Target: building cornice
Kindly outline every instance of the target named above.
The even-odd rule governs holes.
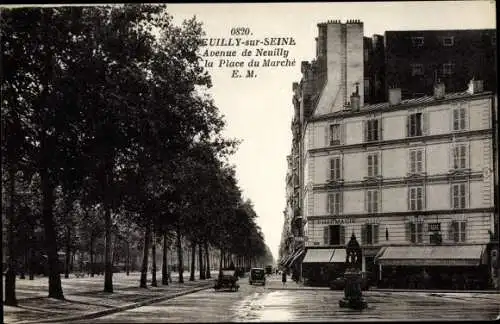
[[[463,170],[458,170],[454,172],[450,172],[445,174],[427,175],[410,175],[406,177],[378,178],[374,179],[368,178],[364,180],[343,182],[331,182],[312,185],[312,190],[316,192],[321,191],[352,189],[362,189],[384,187],[394,187],[424,184],[448,183],[448,182],[469,180],[470,181],[483,181],[484,176],[482,171],[471,171],[467,169]]]
[[[494,207],[483,207],[481,208],[455,209],[432,210],[412,211],[386,212],[376,213],[349,214],[331,215],[319,215],[307,216],[308,222],[312,222],[316,220],[336,219],[357,218],[376,218],[385,217],[418,216],[442,215],[459,214],[490,213],[494,211]]]
[[[310,148],[307,152],[312,155],[325,152],[337,151],[341,153],[348,150],[359,150],[377,147],[381,149],[384,148],[388,148],[401,145],[401,144],[409,146],[411,144],[419,143],[423,145],[427,144],[438,143],[441,141],[447,142],[451,142],[454,140],[459,141],[462,139],[471,141],[471,137],[487,136],[492,135],[492,131],[491,127],[486,129],[465,131],[458,133],[450,133],[412,137],[408,137],[389,140],[385,140],[352,144],[329,146],[311,149]]]
[[[381,113],[398,111],[416,107],[425,107],[442,105],[448,103],[467,100],[474,100],[494,97],[494,93],[489,91],[475,94],[465,94],[467,95],[452,94],[442,99],[438,99],[432,98],[427,101],[409,100],[400,104],[391,106],[386,103],[376,104],[364,106],[360,111],[344,110],[318,116],[308,117],[307,122],[312,122],[326,120],[336,118],[346,118],[357,117],[377,113]]]

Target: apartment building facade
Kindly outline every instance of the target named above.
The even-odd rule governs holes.
[[[294,85],[295,130],[293,147],[297,147],[299,191],[294,200],[303,226],[306,252],[302,264],[302,275],[305,280],[321,277],[331,281],[332,273],[340,273],[345,259],[345,245],[353,232],[363,248],[362,271],[372,272],[379,281],[405,267],[422,267],[427,271],[444,267],[470,270],[471,276],[485,273],[489,259],[487,244],[494,229],[494,208],[492,112],[496,102],[494,93],[484,91],[482,80],[474,80],[464,85],[467,90],[449,93],[444,82],[434,83],[432,95],[403,100],[401,88],[389,89],[387,102],[364,106],[363,92],[366,88],[364,72],[363,24],[359,21],[318,23],[317,61],[302,64],[302,80]],[[322,60],[324,71],[318,71],[316,62]]]
[[[402,95],[403,99],[419,97],[432,94],[434,85],[437,79],[444,83],[448,92],[457,92],[466,90],[468,81],[472,79],[483,80],[484,89],[495,92],[497,84],[496,68],[497,62],[496,29],[478,29],[476,30],[429,30],[385,31],[384,36],[385,82],[385,89],[396,86],[402,89]]]

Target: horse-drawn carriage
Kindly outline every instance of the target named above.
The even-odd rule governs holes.
[[[238,278],[237,274],[235,270],[221,270],[219,274],[217,279],[215,281],[214,288],[216,291],[222,289],[229,289],[232,291],[236,291],[239,289]]]

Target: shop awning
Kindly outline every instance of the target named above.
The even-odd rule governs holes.
[[[476,245],[472,246],[429,246],[387,247],[378,258],[378,262],[382,265],[401,266],[475,266],[480,265],[482,256],[485,246],[483,245]]]
[[[324,248],[322,249],[308,249],[302,263],[326,263],[339,262],[344,263],[346,258],[346,249],[340,249]]]
[[[290,254],[288,255],[281,260],[280,264],[283,266],[285,266],[291,258],[293,256]]]
[[[305,251],[305,249],[299,249],[301,250],[297,250],[292,256],[289,262],[289,264],[290,266],[294,264],[300,257],[304,255]]]
[[[346,260],[346,250],[344,249],[335,249],[331,259],[330,262],[337,263],[344,263]]]

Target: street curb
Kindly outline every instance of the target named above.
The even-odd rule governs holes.
[[[500,294],[500,290],[445,290],[423,289],[386,289],[372,288],[367,291],[382,292],[392,292],[396,293],[401,292],[408,292],[429,293],[471,293],[492,294]]]
[[[171,295],[159,297],[130,304],[100,311],[92,313],[53,319],[32,321],[27,321],[15,322],[15,324],[49,323],[66,322],[71,321],[82,320],[96,318],[108,315],[115,313],[132,309],[156,303],[181,296],[193,293],[213,287],[213,283],[208,283],[201,286],[187,291],[181,292],[176,293]]]

